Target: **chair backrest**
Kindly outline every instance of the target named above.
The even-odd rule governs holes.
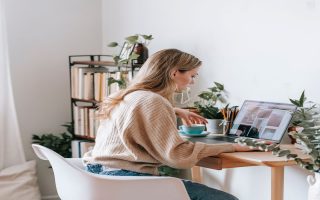
[[[106,199],[115,200],[124,200],[129,199],[138,200],[162,200],[166,199],[175,200],[185,200],[190,199],[181,180],[171,177],[135,176],[109,176],[93,174],[85,171],[82,162],[80,158],[66,159],[53,151],[41,145],[33,144],[32,146],[37,156],[41,159],[48,160],[53,168],[57,191],[59,196],[63,200],[108,200]]]

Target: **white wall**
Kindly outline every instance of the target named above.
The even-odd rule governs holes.
[[[65,131],[61,125],[71,120],[69,86],[68,56],[79,54],[100,54],[102,45],[101,0],[30,0],[26,1],[16,0],[6,0],[6,8],[10,57],[14,96],[25,151],[28,160],[36,158],[30,146],[32,134],[53,133],[57,133]],[[56,195],[56,193],[53,182],[52,170],[48,168],[48,162],[39,162],[38,170],[42,195],[47,199],[52,195]]]
[[[204,64],[201,70],[198,82],[194,89],[199,91],[213,85],[213,81],[224,83],[226,88],[230,93],[230,100],[233,105],[239,105],[246,99],[252,99],[273,101],[288,102],[288,98],[297,98],[305,88],[307,97],[311,100],[320,102],[320,94],[317,88],[320,84],[319,74],[320,70],[320,0],[204,0],[200,1],[192,0],[163,0],[159,1],[151,0],[130,1],[120,0],[103,0],[103,36],[104,52],[111,53],[114,49],[107,49],[106,44],[111,41],[121,41],[123,37],[136,33],[153,34],[155,39],[151,43],[149,47],[151,53],[164,48],[177,48],[191,53],[202,59]],[[205,182],[210,185],[225,189],[245,200],[265,200],[270,199],[270,182],[269,178],[270,172],[267,168],[260,167],[244,168],[219,172],[205,169]],[[299,168],[291,167],[286,169],[285,176],[285,200],[297,200],[306,199],[307,189],[307,184],[305,180],[306,173]]]

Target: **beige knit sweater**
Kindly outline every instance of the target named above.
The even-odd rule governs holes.
[[[235,148],[230,144],[216,144],[192,143],[180,137],[178,133],[176,121],[176,116],[173,108],[169,101],[157,94],[149,91],[136,91],[126,96],[123,102],[120,103],[112,112],[111,118],[102,121],[98,130],[95,146],[92,151],[88,152],[83,156],[86,163],[97,163],[112,168],[124,169],[129,170],[157,175],[159,166],[166,165],[175,168],[189,168],[195,165],[202,158],[216,155],[223,152],[233,152]]]

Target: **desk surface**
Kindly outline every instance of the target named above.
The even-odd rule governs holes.
[[[284,157],[278,157],[274,155],[270,152],[263,152],[255,151],[253,152],[243,152],[223,153],[218,156],[220,157],[208,157],[201,160],[197,165],[200,166],[215,169],[231,168],[235,167],[250,166],[267,166],[272,167],[285,166],[296,165],[295,161],[292,159],[288,159]],[[292,145],[281,145],[281,149],[289,149],[293,153],[297,154],[300,158],[304,159],[308,159],[308,155],[304,154],[298,149]]]
[[[294,160],[293,159],[289,159],[289,160],[285,157],[278,157],[270,152],[260,152],[254,151],[256,152],[240,152],[228,153],[224,153],[220,155],[221,158],[230,159],[236,160],[241,162],[242,161],[256,165],[267,166],[285,166],[294,165],[296,164]],[[308,155],[301,153],[303,152],[292,145],[281,145],[280,148],[290,150],[292,153],[297,154],[300,158],[304,159],[308,159]]]
[[[285,157],[278,157],[270,152],[254,151],[249,152],[242,152],[222,153],[216,157],[209,157],[205,158],[198,162],[198,166],[211,168],[212,169],[219,169],[236,167],[247,166],[267,166],[271,167],[286,166],[294,165],[297,163],[293,159],[289,159],[289,160]],[[302,151],[291,144],[284,144],[279,147],[282,149],[289,149],[292,153],[297,154],[299,158],[304,159],[311,158],[302,152]],[[196,137],[189,138],[184,136],[181,136],[193,142],[196,142],[198,138]],[[214,135],[216,134],[211,134]]]

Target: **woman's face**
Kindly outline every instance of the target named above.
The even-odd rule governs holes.
[[[188,71],[181,71],[177,70],[173,72],[173,79],[176,84],[177,88],[177,91],[181,91],[187,88],[189,85],[194,84],[194,79],[198,74],[199,67],[197,67],[193,69]]]

